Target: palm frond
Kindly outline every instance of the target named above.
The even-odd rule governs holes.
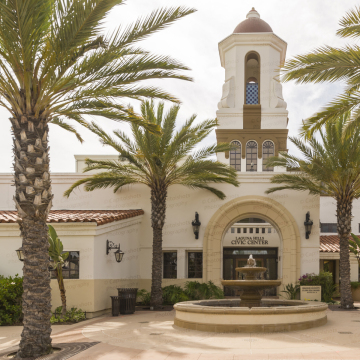
[[[58,118],[53,118],[50,123],[58,126],[65,130],[70,132],[74,134],[78,140],[82,143],[84,141],[80,134],[77,131],[72,125],[65,122],[66,121],[61,120]]]
[[[77,187],[84,185],[86,192],[111,186],[115,191],[127,184],[134,183],[144,184],[153,189],[162,184],[164,191],[173,184],[182,185],[190,188],[208,190],[220,198],[224,198],[225,194],[213,186],[217,184],[229,184],[238,187],[237,172],[229,166],[212,158],[216,153],[227,151],[233,146],[226,144],[212,145],[193,151],[198,144],[212,131],[217,124],[217,120],[207,120],[194,125],[195,116],[191,116],[176,132],[176,120],[179,110],[177,105],[172,106],[168,112],[164,114],[164,106],[161,102],[156,109],[153,101],[146,101],[141,103],[141,120],[160,127],[162,132],[159,137],[133,122],[131,128],[133,140],[121,131],[114,131],[115,138],[108,134],[98,124],[92,123],[87,127],[97,135],[103,145],[110,146],[119,153],[119,161],[99,161],[86,159],[86,167],[83,172],[98,171],[103,171],[99,174],[93,175],[76,183],[65,193],[67,197]]]
[[[360,7],[356,6],[353,10],[348,11],[345,16],[341,19],[339,23],[342,28],[338,30],[336,34],[341,37],[359,37],[360,35]]]

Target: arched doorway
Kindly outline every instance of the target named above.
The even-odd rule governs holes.
[[[234,199],[225,204],[217,210],[210,220],[205,231],[203,249],[204,258],[203,267],[203,281],[209,281],[210,280],[219,285],[222,279],[222,258],[223,254],[222,241],[224,234],[233,223],[242,218],[247,217],[259,217],[264,219],[275,226],[281,237],[282,243],[282,260],[281,279],[284,284],[295,283],[300,276],[300,234],[295,220],[288,210],[278,202],[269,198],[261,196],[247,196]]]
[[[265,273],[261,274],[261,279],[272,280],[276,280],[282,277],[282,242],[280,234],[277,232],[277,228],[263,218],[243,217],[232,224],[224,234],[222,242],[223,260],[223,269],[222,278],[225,280],[243,280],[245,275],[236,271],[236,268],[246,266],[249,255],[253,255],[256,261],[257,267],[264,267],[267,269]],[[239,290],[232,287],[224,287],[224,292],[226,296],[234,296],[239,295]],[[262,296],[277,296],[277,288],[265,289]]]

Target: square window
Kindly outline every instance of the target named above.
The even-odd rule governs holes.
[[[248,232],[253,233],[253,228],[249,228],[250,231]]]
[[[62,274],[64,279],[79,279],[79,264],[80,252],[78,251],[70,251],[68,257],[65,262],[64,266],[62,269]],[[55,270],[50,270],[50,273],[51,279],[56,279]],[[62,253],[66,252],[68,251],[62,251],[64,252]]]
[[[231,229],[231,233],[235,233],[235,228],[232,227]]]
[[[268,233],[271,233],[271,228],[269,226],[268,231]]]
[[[202,278],[203,258],[203,253],[201,252],[188,252],[188,278]]]
[[[247,233],[247,228],[243,228],[243,233]]]
[[[177,252],[164,252],[163,255],[163,278],[167,278],[176,279],[177,277]]]
[[[259,228],[256,228],[256,233],[259,233]]]
[[[265,231],[265,228],[262,228],[262,232],[264,235]]]
[[[241,233],[241,228],[237,228],[237,233]]]

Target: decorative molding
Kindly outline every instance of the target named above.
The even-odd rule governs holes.
[[[261,127],[261,105],[259,104],[255,105],[248,105],[244,104],[243,107],[243,129],[249,130],[249,129],[253,130],[257,129],[258,131]]]

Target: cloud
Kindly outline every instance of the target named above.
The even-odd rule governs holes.
[[[114,29],[121,24],[123,27],[142,15],[146,15],[156,8],[182,5],[197,8],[199,11],[181,20],[144,41],[141,45],[154,53],[169,55],[184,63],[193,70],[189,73],[194,79],[193,83],[174,80],[164,80],[153,82],[175,95],[182,101],[182,108],[179,116],[184,122],[191,114],[196,113],[199,120],[216,117],[217,104],[221,96],[221,91],[224,78],[224,70],[220,65],[218,50],[218,42],[230,35],[238,23],[245,19],[247,12],[254,6],[259,12],[262,18],[270,24],[276,34],[288,43],[287,58],[306,52],[325,44],[341,47],[345,42],[335,36],[339,19],[348,10],[357,5],[357,1],[349,0],[330,0],[326,1],[302,0],[285,1],[281,0],[256,0],[250,1],[224,0],[220,2],[216,0],[128,0],[126,5],[117,7],[109,16],[105,26],[106,32]],[[289,116],[289,134],[296,135],[302,120],[309,116],[328,102],[341,90],[341,84],[300,85],[284,84],[283,95],[288,104]],[[53,172],[73,172],[75,168],[74,154],[102,154],[111,153],[110,149],[102,147],[94,135],[82,129],[85,141],[82,146],[72,134],[67,133],[53,125],[50,130],[51,168]],[[0,107],[2,123],[0,150],[0,172],[12,172],[12,143],[8,113]],[[101,120],[102,126],[108,129],[128,129],[127,125],[106,120]],[[214,133],[208,141],[215,141]]]

